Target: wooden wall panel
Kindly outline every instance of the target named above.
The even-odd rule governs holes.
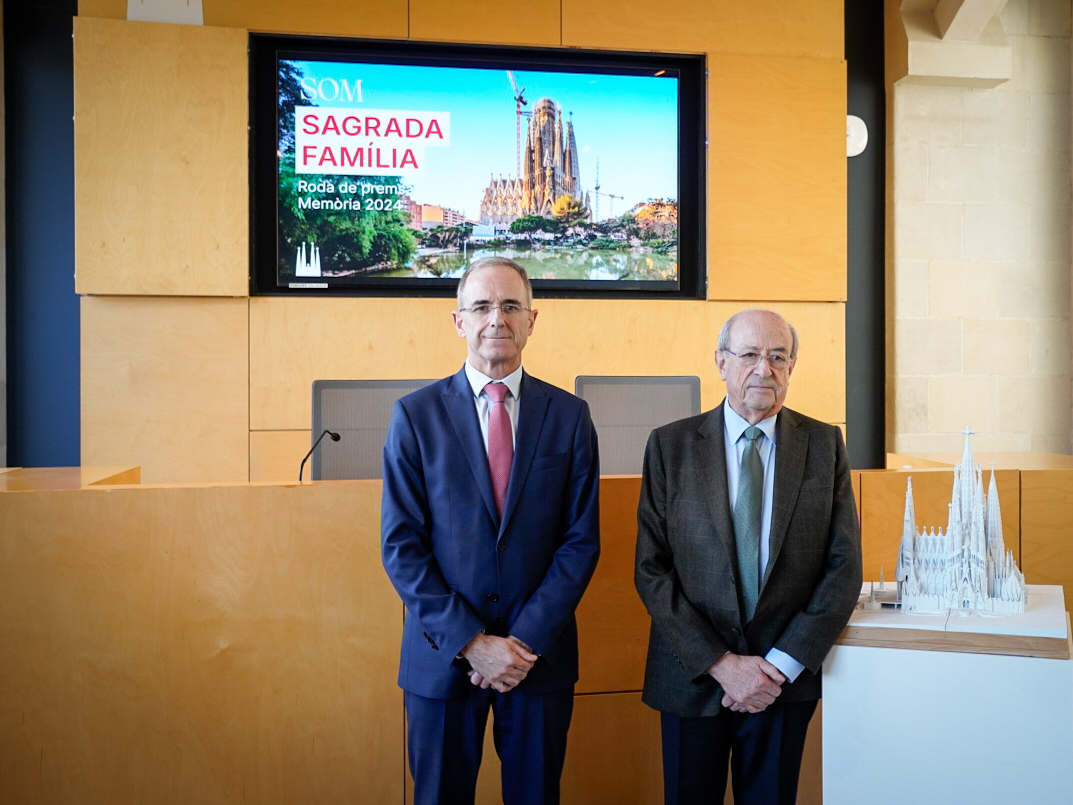
[[[576,690],[578,694],[636,691],[642,689],[647,649],[650,619],[636,591],[633,580],[637,525],[636,515],[641,480],[639,476],[602,477],[600,484],[601,555],[596,572],[577,613],[580,641],[585,648],[580,657],[579,681]]]
[[[805,56],[839,60],[844,53],[843,4],[834,0],[811,0],[789,3],[778,0],[761,0],[744,4],[718,0],[686,0],[673,4],[658,4],[637,0],[610,2],[603,0],[564,0],[562,13],[563,45],[574,47],[662,50],[672,52],[716,52]]]
[[[294,430],[310,428],[312,382],[317,379],[440,378],[459,370],[465,359],[465,345],[456,335],[450,320],[453,299],[287,299],[263,297],[251,299],[250,420],[252,430]],[[737,303],[537,299],[539,317],[525,353],[525,368],[536,376],[572,391],[577,375],[699,375],[703,407],[717,406],[726,392],[713,363],[718,331],[726,318],[746,305]],[[789,406],[824,421],[837,423],[845,421],[844,305],[789,303],[773,305],[799,329],[802,344],[788,399]]]
[[[1021,494],[1022,498],[1021,521],[1021,568],[1029,584],[1063,584],[1067,608],[1073,601],[1073,470],[1056,470],[1021,471]]]
[[[893,581],[903,527],[907,478],[911,477],[917,528],[946,528],[949,520],[948,505],[951,499],[953,483],[953,470],[916,469],[912,471],[890,470],[861,472],[861,519],[864,554],[864,579],[879,581],[881,568],[886,582]],[[996,480],[999,492],[1005,547],[1013,552],[1015,561],[1020,563],[1021,555],[1020,522],[1024,508],[1020,488],[1020,473],[1016,470],[996,470]],[[984,491],[988,488],[990,473],[985,470]],[[1031,576],[1025,579],[1030,583],[1044,583]]]
[[[246,34],[243,30],[75,18],[75,115],[76,291],[81,294],[192,295],[245,296],[248,292],[248,225],[247,104],[248,98]]]
[[[248,388],[248,303],[245,299],[85,297],[81,301],[81,452],[83,464],[110,465],[141,465],[143,482],[246,481],[249,473]]]
[[[410,0],[410,37],[418,39],[557,47],[562,44],[561,27],[561,0],[531,0],[523,6],[505,6],[495,0],[468,0],[464,2],[443,2],[439,0]]]
[[[395,684],[402,609],[380,566],[378,531],[379,483],[295,487],[126,488],[4,493],[0,513],[0,759],[0,801],[46,803],[197,803],[402,802],[402,696]]]
[[[640,701],[640,694],[635,692],[604,695],[580,695],[576,697],[568,742],[568,751],[562,778],[561,794],[563,803],[584,803],[588,805],[657,805],[663,802],[662,773],[659,715]],[[502,802],[501,769],[488,728],[484,745],[483,760],[477,786],[476,805],[497,805]],[[407,779],[408,801],[412,801],[412,783]]]
[[[618,49],[777,54],[840,59],[843,53],[843,4],[834,0],[813,0],[789,4],[775,0],[764,0],[746,5],[725,1],[686,0],[673,6],[655,5],[638,0],[611,3],[606,0],[567,0],[561,4],[545,0],[510,11],[489,3],[434,3],[429,0],[341,3],[337,0],[308,0],[300,5],[281,0],[205,0],[204,24],[262,30],[372,37],[446,39],[524,43]],[[78,11],[81,16],[126,19],[127,0],[79,0]]]
[[[614,695],[577,697],[569,741],[569,750],[562,778],[562,797],[564,803],[591,803],[599,805],[663,803],[661,750],[658,713],[641,703],[639,692]]]
[[[341,36],[403,38],[408,36],[408,3],[404,0],[352,0],[343,4],[337,0],[306,0],[299,4],[289,0],[203,0],[204,25],[230,27],[262,31]],[[80,16],[126,19],[127,0],[79,0],[78,7]]]
[[[311,447],[311,435],[309,428],[299,431],[250,431],[250,453],[249,478],[250,482],[287,482],[296,480],[302,460]],[[311,458],[305,469],[304,478],[309,480]]]
[[[846,156],[844,142],[846,82],[845,63],[833,60],[711,55],[709,60],[708,237],[708,296],[712,299],[846,300]]]

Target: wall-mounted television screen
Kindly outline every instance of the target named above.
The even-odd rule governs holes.
[[[508,256],[526,267],[537,293],[544,296],[704,298],[705,81],[703,56],[497,47],[251,35],[252,294],[448,295],[468,262],[486,255]]]

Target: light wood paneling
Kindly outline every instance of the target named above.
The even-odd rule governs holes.
[[[564,803],[587,803],[613,805],[628,803],[638,805],[663,802],[659,715],[641,702],[639,693],[624,693],[615,695],[577,696],[569,741],[569,750],[562,778],[562,798]]]
[[[408,35],[408,3],[404,0],[360,0],[344,3],[334,0],[306,0],[299,4],[289,0],[203,0],[204,25],[243,28],[252,30],[342,36],[404,38]],[[78,7],[80,16],[126,19],[127,0],[79,0]]]
[[[121,20],[126,20],[127,0],[78,0],[77,7],[79,16],[107,18]]]
[[[894,453],[886,453],[886,469],[909,469],[926,468],[937,469],[952,468],[954,464],[960,460],[960,457],[954,461],[942,461]]]
[[[659,714],[641,703],[639,692],[605,695],[576,695],[568,742],[568,751],[562,778],[561,794],[563,803],[585,803],[589,805],[658,805],[663,799]],[[496,805],[502,802],[501,770],[489,728],[486,734],[481,771],[478,780],[476,805]],[[408,792],[412,792],[412,784],[408,782]]]
[[[3,493],[0,508],[0,748],[0,799],[6,802],[111,804],[120,802],[199,803],[402,802],[402,697],[395,683],[402,609],[380,566],[378,531],[379,484],[357,482],[297,487],[125,488]]]
[[[32,490],[60,490],[77,489],[97,485],[127,485],[140,483],[140,467],[68,467],[66,468],[8,468],[0,473],[0,492]]]
[[[618,49],[779,54],[840,59],[843,53],[843,4],[834,0],[813,0],[789,4],[775,0],[763,0],[749,4],[687,0],[674,6],[649,4],[639,0],[611,3],[604,0],[568,0],[562,4],[543,1],[509,11],[489,3],[435,4],[429,0],[374,2],[365,1],[343,6],[336,0],[308,0],[300,5],[281,0],[206,0],[203,11],[206,25],[242,27],[257,30],[363,36],[405,37],[524,43]],[[125,19],[127,0],[78,0],[79,15]]]
[[[844,51],[843,4],[834,0],[811,0],[789,3],[782,0],[761,0],[749,3],[736,3],[725,0],[684,0],[670,5],[634,0],[607,2],[603,0],[563,0],[563,44],[567,46],[688,52],[712,52],[789,55],[841,59]]]
[[[561,45],[561,0],[531,0],[523,6],[505,6],[495,0],[469,0],[463,3],[445,3],[438,0],[410,0],[410,36],[416,39],[441,40],[555,47]]]
[[[838,645],[953,652],[1047,658],[1066,660],[1070,659],[1070,637],[1053,637],[948,631],[939,631],[931,629],[889,628],[848,625],[838,638]]]
[[[907,478],[911,477],[917,528],[946,529],[949,519],[949,509],[953,485],[953,470],[916,469],[912,471],[890,470],[861,472],[861,519],[864,560],[864,579],[879,581],[881,570],[887,583],[893,581],[903,526]],[[1007,550],[1012,550],[1016,562],[1020,563],[1021,552],[1020,523],[1023,507],[1020,491],[1020,473],[1015,470],[996,470],[996,480],[999,492],[1004,539]],[[1031,577],[1026,572],[1026,579],[1031,583],[1054,583]],[[984,488],[986,493],[991,473],[985,471]]]
[[[602,477],[600,484],[600,518],[601,554],[596,572],[577,613],[580,639],[585,649],[580,656],[579,681],[575,689],[579,694],[632,691],[640,691],[643,683],[650,619],[636,591],[633,580],[637,525],[636,514],[640,491],[641,476]]]
[[[465,361],[465,347],[450,322],[451,299],[289,299],[262,297],[251,299],[250,416],[253,430],[297,430],[310,428],[311,384],[316,379],[439,378],[457,372]],[[572,392],[577,375],[698,375],[701,380],[702,407],[717,406],[726,392],[713,363],[717,337],[723,321],[746,305],[735,303],[537,299],[538,321],[525,353],[526,371]],[[772,306],[794,323],[802,338],[801,354],[794,371],[788,401],[790,407],[829,423],[845,421],[844,305],[789,303]]]
[[[83,463],[99,465],[140,465],[145,483],[200,481],[246,481],[249,473],[248,385],[248,301],[243,299],[216,299],[85,297],[81,301],[81,450]]]
[[[1073,470],[1057,470],[1034,470],[1021,472],[1021,493],[1022,499],[1021,522],[1021,568],[1029,584],[1062,584],[1067,604],[1073,599]]]
[[[1040,452],[984,452],[974,451],[974,459],[977,464],[988,469],[992,464],[998,469],[1041,470],[1064,469],[1073,469],[1073,456],[1067,454]],[[902,454],[887,453],[887,468],[901,468],[903,464],[909,463],[913,466],[927,467],[931,466],[944,467],[951,467],[960,462],[962,457],[961,452],[947,452],[943,453]]]
[[[250,436],[250,482],[288,482],[296,480],[301,462],[311,446],[310,429],[298,431],[251,431]],[[309,479],[309,463],[303,478]]]
[[[75,93],[76,291],[81,294],[242,295],[248,294],[248,97],[246,35],[243,30],[75,18]]]
[[[846,296],[846,156],[844,143],[846,82],[845,63],[832,60],[712,55],[709,60],[708,233],[709,299],[845,300]]]
[[[406,38],[408,34],[408,16],[410,4],[405,0],[359,0],[343,3],[338,0],[305,0],[301,3],[295,3],[290,0],[229,0],[225,2],[204,0],[204,20],[206,25],[227,26],[260,31],[363,37]]]

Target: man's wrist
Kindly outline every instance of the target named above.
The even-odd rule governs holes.
[[[461,660],[465,659],[465,653],[478,639],[486,634],[485,628],[483,629],[469,640],[463,647],[455,658],[457,660]]]

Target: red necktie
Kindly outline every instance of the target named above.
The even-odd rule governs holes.
[[[508,387],[501,383],[489,383],[482,389],[493,402],[488,417],[488,457],[490,474],[497,513],[502,517],[512,464],[514,449],[510,416],[503,401],[510,392]]]

